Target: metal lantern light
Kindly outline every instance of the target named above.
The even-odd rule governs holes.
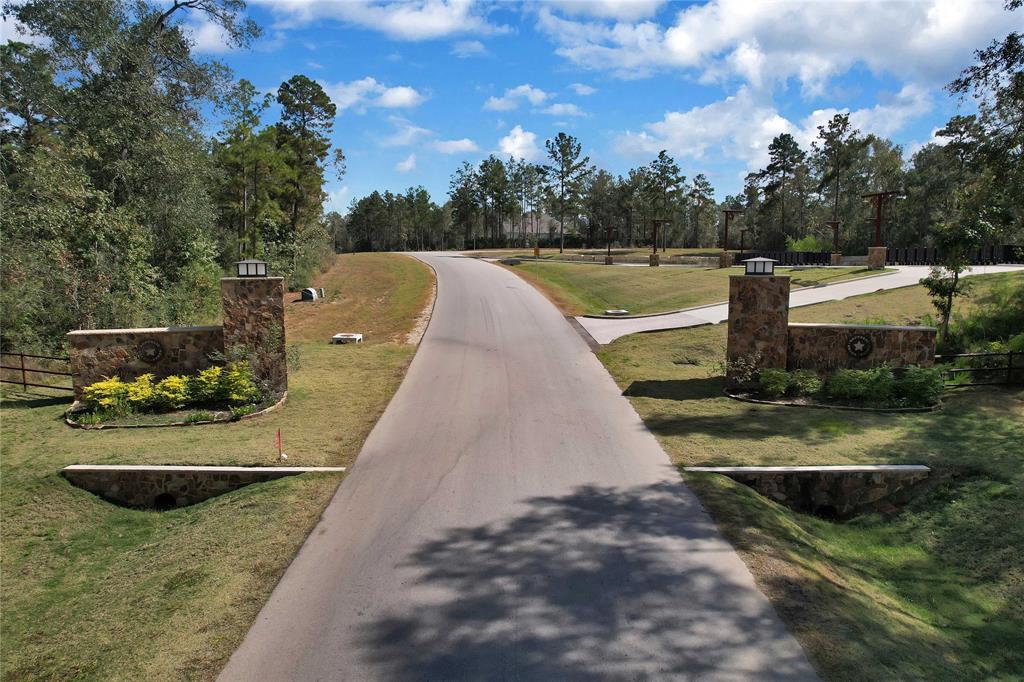
[[[252,259],[248,259],[236,262],[237,277],[267,277],[267,262]]]
[[[770,276],[774,274],[774,267],[777,260],[761,257],[756,257],[745,260],[745,275]]]

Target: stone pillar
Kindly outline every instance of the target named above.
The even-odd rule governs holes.
[[[607,265],[611,265],[613,264],[614,260],[613,256],[609,256],[607,254],[604,259],[604,263]]]
[[[868,254],[867,263],[869,269],[884,269],[887,253],[887,247],[883,246],[873,246],[868,248]]]
[[[721,251],[719,258],[719,268],[727,268],[731,267],[734,263],[734,253],[727,251]]]
[[[841,262],[841,253],[837,252],[832,252],[831,255],[830,264],[833,266],[839,266]]]
[[[274,392],[283,392],[287,390],[287,372],[284,319],[283,277],[251,277],[247,278],[221,278],[224,345],[225,353],[230,356],[232,347],[243,346],[254,356],[254,373],[258,378],[267,382]]]
[[[654,267],[660,266],[660,255],[657,253],[653,253],[649,255],[649,266]]]
[[[730,284],[727,341],[727,360],[730,364],[742,357],[759,355],[758,367],[787,369],[787,361],[789,293],[790,295],[790,276],[764,276],[730,275]],[[731,369],[727,375],[731,378],[735,375]]]

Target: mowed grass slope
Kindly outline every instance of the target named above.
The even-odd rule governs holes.
[[[538,288],[567,315],[601,314],[610,309],[626,309],[632,314],[656,313],[721,302],[728,299],[729,275],[741,273],[736,269],[713,269],[682,267],[621,267],[585,264],[524,262],[510,268]],[[779,268],[780,274],[790,275],[792,288],[823,285],[878,273],[861,268],[810,268],[796,271]]]
[[[289,400],[281,410],[240,423],[179,428],[87,431],[69,429],[59,420],[67,401],[6,393],[0,407],[2,550],[2,671],[4,679],[213,679],[231,654],[342,478],[338,475],[306,475],[250,486],[190,507],[164,512],[129,510],[112,505],[66,483],[58,471],[71,463],[138,464],[275,464],[274,433],[281,428],[289,465],[352,465],[363,442],[400,383],[415,349],[401,342],[426,303],[433,277],[428,267],[406,256],[387,254],[342,255],[317,284],[328,290],[327,302],[286,304],[288,341],[300,347],[301,369],[290,373]],[[325,332],[360,331],[368,334],[362,346],[329,346]]]
[[[889,518],[866,516],[841,524],[793,512],[721,476],[688,474],[689,481],[825,677],[836,680],[920,679],[942,680],[1024,679],[1024,418],[1024,390],[999,387],[951,390],[941,411],[922,414],[881,414],[753,405],[724,398],[719,361],[724,357],[725,324],[623,337],[598,352],[601,359],[677,465],[796,465],[866,463],[921,463],[933,467],[935,488]],[[911,287],[791,310],[793,321],[915,323],[933,312],[923,287]],[[976,277],[975,302],[997,281],[1024,278],[1022,273]]]

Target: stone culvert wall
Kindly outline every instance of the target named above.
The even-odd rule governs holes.
[[[929,476],[930,468],[919,465],[876,465],[871,466],[795,467],[687,467],[686,471],[708,472],[721,474],[752,488],[762,495],[797,511],[835,518],[847,518],[857,514],[872,511],[890,511],[894,504],[906,503],[912,495],[911,489]]]
[[[287,391],[287,372],[284,315],[284,293],[283,278],[277,277],[262,278],[225,278],[221,280],[223,315],[224,348],[228,350],[235,346],[244,346],[255,353],[255,374],[268,382],[275,392]]]
[[[165,509],[193,504],[251,484],[309,472],[343,472],[343,467],[227,467],[205,466],[150,466],[72,465],[63,469],[61,475],[71,483],[114,503],[129,507]]]
[[[885,364],[897,366],[933,366],[936,349],[936,329],[931,327],[908,326],[860,325],[828,324],[794,324],[788,325],[788,369],[810,369],[826,373],[842,368],[865,369]]]
[[[201,326],[200,327],[85,330],[69,332],[69,354],[75,398],[79,400],[84,387],[108,377],[115,376],[128,380],[149,372],[160,378],[174,374],[188,374],[210,367],[209,354],[223,351],[223,332],[220,326]]]

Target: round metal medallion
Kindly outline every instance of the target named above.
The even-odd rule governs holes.
[[[164,356],[164,349],[158,340],[148,339],[139,344],[137,348],[138,357],[144,362],[152,364],[157,362]]]
[[[873,349],[873,343],[870,337],[864,334],[853,334],[848,337],[846,345],[846,349],[849,355],[855,358],[863,358],[869,355]]]

